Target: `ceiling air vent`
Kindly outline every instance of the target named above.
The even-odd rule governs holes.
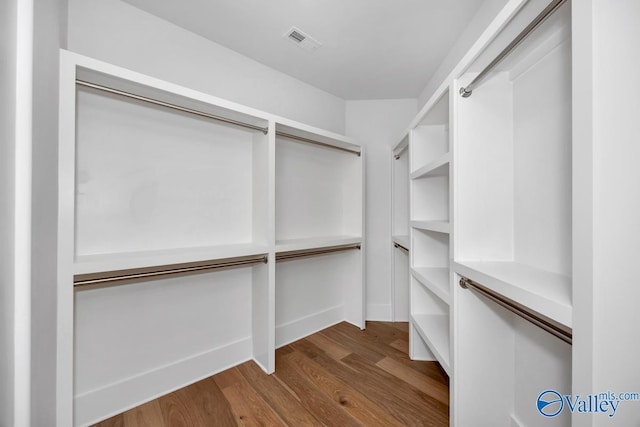
[[[316,51],[321,45],[318,41],[308,35],[296,27],[293,27],[283,35],[286,38],[297,46],[307,51],[312,52]]]

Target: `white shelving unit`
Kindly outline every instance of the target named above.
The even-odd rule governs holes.
[[[471,279],[526,312],[531,312],[569,330],[572,326],[572,70],[571,15],[570,4],[564,5],[507,56],[467,99],[458,95],[459,88],[466,86],[548,2],[530,2],[525,5],[455,84],[454,109],[456,113],[454,148],[456,166],[455,181],[455,211],[454,268],[456,276]],[[544,418],[535,407],[536,398],[543,390],[554,389],[565,395],[572,392],[572,350],[569,344],[526,321],[477,292],[459,287],[456,278],[453,298],[458,302],[455,312],[454,403],[453,408],[455,425],[523,426],[541,424],[557,426],[572,425],[569,410],[553,418]],[[495,395],[505,397],[496,403]],[[488,405],[493,406],[491,411],[482,410]]]
[[[275,219],[276,257],[293,252],[361,245],[363,241],[363,173],[361,149],[354,141],[335,134],[278,123],[275,130]],[[332,252],[310,258],[295,258],[280,262],[276,266],[275,346],[280,347],[345,319],[364,329],[363,248],[359,250]]]
[[[451,374],[451,294],[450,290],[451,228],[451,190],[450,186],[451,162],[449,127],[450,91],[446,88],[430,100],[412,124],[409,131],[410,171],[410,238],[411,242],[410,271],[410,301],[411,311],[410,334],[410,355],[412,359],[438,361],[447,374]]]
[[[268,373],[275,371],[275,347],[344,320],[364,328],[363,250],[363,172],[361,147],[353,140],[69,52],[61,53],[59,181],[58,315],[57,366],[58,425],[88,425],[252,358]]]
[[[392,291],[392,321],[409,321],[409,286],[410,282],[409,267],[409,251],[410,247],[409,228],[409,152],[408,147],[409,139],[407,135],[392,149],[392,198],[391,202],[392,210],[392,234],[391,238],[392,248],[392,272],[393,276]]]

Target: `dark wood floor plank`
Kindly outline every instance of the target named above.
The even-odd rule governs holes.
[[[397,426],[399,427],[403,425],[400,421],[394,418],[350,385],[334,376],[333,374],[299,352],[295,352],[286,356],[293,365],[299,367],[299,372],[310,382],[363,425],[368,426]]]
[[[384,358],[387,355],[379,348],[375,348],[375,346],[370,346],[359,337],[354,335],[351,331],[347,333],[337,329],[336,326],[321,331],[320,334],[325,336],[334,341],[340,344],[370,361],[376,363]]]
[[[360,331],[370,337],[374,337],[375,339],[384,343],[388,345],[395,341],[399,339],[408,339],[408,333],[399,330],[387,324],[380,322],[367,322],[365,331]]]
[[[286,425],[276,412],[265,402],[259,394],[255,391],[236,367],[223,372],[215,376],[215,380],[224,395],[229,402],[232,410],[236,415],[236,420],[239,425],[250,427],[257,426],[277,426]]]
[[[183,389],[189,399],[192,410],[198,414],[197,421],[198,425],[206,426],[210,425],[223,426],[235,426],[238,424],[236,420],[230,404],[222,391],[216,383],[214,379],[210,377]]]
[[[299,398],[302,405],[319,420],[327,426],[360,426],[360,424],[343,409],[340,405],[336,405],[334,401],[319,390],[301,374],[299,366],[296,366],[290,362],[287,355],[276,358],[276,371],[275,375],[289,387],[296,395]]]
[[[390,375],[380,369],[369,361],[354,353],[344,358],[343,361],[355,357],[359,360],[367,360],[367,367],[379,371],[379,375],[372,376],[367,374],[368,369],[363,369],[359,364],[345,363],[331,358],[322,350],[307,340],[302,340],[289,345],[294,349],[303,353],[308,357],[325,368],[338,378],[350,384],[357,384],[358,390],[394,417],[400,420],[406,425],[414,425],[437,426],[441,427],[448,426],[448,415],[444,422],[433,421],[428,405],[423,402],[431,398],[425,395],[415,398],[416,389],[402,381],[394,383],[389,380]],[[439,413],[443,409],[447,412],[446,408],[438,408]],[[404,397],[409,393],[409,399]]]
[[[102,421],[94,425],[94,427],[125,427],[123,414],[120,414]]]
[[[305,339],[313,343],[317,346],[322,349],[331,357],[337,360],[339,360],[353,352],[342,345],[322,334],[314,334],[305,338]]]
[[[433,397],[446,405],[449,405],[449,387],[444,383],[410,368],[394,359],[388,357],[375,364],[388,373],[395,376],[416,388],[426,394]]]
[[[323,426],[323,424],[304,408],[293,392],[279,381],[275,375],[266,375],[254,362],[250,361],[238,366],[239,371],[264,400],[270,405],[287,424],[291,426]]]
[[[328,332],[334,334],[339,334],[358,344],[359,350],[355,352],[376,364],[385,357],[391,357],[403,363],[407,366],[417,370],[436,379],[448,382],[448,376],[437,363],[425,364],[421,362],[411,360],[408,354],[398,350],[388,345],[382,345],[379,341],[378,336],[374,333],[368,333],[352,325],[343,322],[327,330],[320,332],[324,334]],[[367,350],[383,356],[377,359],[368,356]]]
[[[344,363],[358,370],[366,381],[370,382],[372,386],[372,392],[380,396],[380,390],[387,386],[389,390],[402,390],[402,393],[395,393],[395,396],[403,401],[403,407],[412,414],[409,420],[423,420],[420,425],[431,426],[444,426],[448,425],[448,415],[449,407],[436,399],[418,390],[396,377],[378,368],[369,361],[356,354],[351,354],[343,359]]]
[[[399,339],[389,344],[391,345],[390,346],[394,348],[403,353],[408,354],[409,350],[409,343],[408,339]]]
[[[123,414],[124,418],[124,427],[164,427],[165,425],[160,405],[158,400],[153,400],[145,404],[139,406],[128,411]]]
[[[380,322],[388,325],[405,332],[408,333],[409,329],[409,323],[407,322]]]
[[[164,422],[166,426],[175,427],[190,427],[194,425],[188,402],[185,398],[185,394],[179,390],[163,396],[158,399]]]

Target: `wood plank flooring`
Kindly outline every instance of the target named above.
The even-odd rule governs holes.
[[[154,400],[97,424],[98,427],[293,426],[449,426],[448,378],[437,363],[411,361],[408,357],[408,323],[367,322],[366,331],[344,322],[276,350],[276,373],[267,376],[254,362],[248,362]]]

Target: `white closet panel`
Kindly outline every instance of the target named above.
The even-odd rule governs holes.
[[[364,328],[363,236],[363,173],[361,148],[351,139],[275,116],[69,52],[62,52],[60,97],[58,298],[57,383],[59,426],[91,424],[252,358],[266,373],[274,372],[276,339],[280,345],[344,320]]]

